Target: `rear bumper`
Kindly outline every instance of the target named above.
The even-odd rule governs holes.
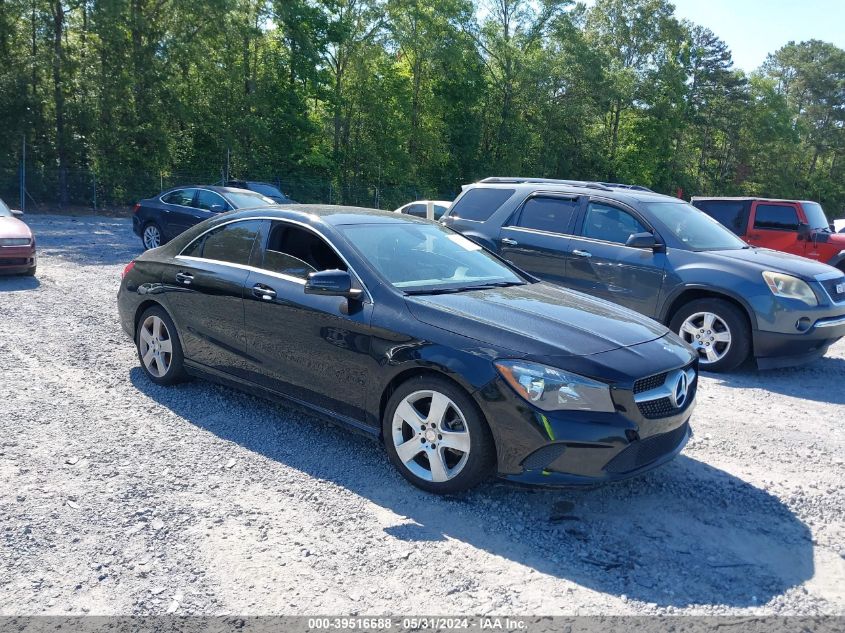
[[[27,272],[37,265],[36,249],[31,246],[23,246],[21,247],[0,247],[0,274],[17,274]]]
[[[838,315],[827,316],[817,319],[805,333],[790,334],[760,330],[754,332],[754,352],[758,367],[764,369],[793,366],[803,364],[823,356],[831,345],[845,336],[845,313]]]
[[[140,219],[137,214],[133,214],[132,219],[133,231],[138,237],[142,237],[142,223]]]

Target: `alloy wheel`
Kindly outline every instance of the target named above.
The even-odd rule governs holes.
[[[469,429],[464,415],[454,401],[442,393],[434,390],[422,390],[410,394],[403,399],[396,409],[392,423],[392,440],[399,459],[413,475],[429,482],[447,482],[460,474],[467,462],[471,445]]]
[[[139,350],[142,361],[145,367],[150,374],[158,378],[164,377],[169,371],[173,358],[173,349],[171,336],[165,323],[159,316],[151,315],[143,322],[139,334]]]
[[[691,346],[699,355],[701,365],[707,365],[716,363],[725,357],[730,349],[732,341],[731,331],[724,319],[713,313],[707,312],[699,312],[691,315],[682,323],[679,333],[680,337]]]
[[[161,237],[160,230],[154,225],[149,225],[144,229],[143,236],[143,240],[144,244],[147,249],[153,249],[159,247],[161,244]]]

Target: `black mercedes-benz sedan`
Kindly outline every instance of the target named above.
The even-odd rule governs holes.
[[[592,484],[636,475],[672,459],[686,444],[697,389],[697,357],[678,337],[653,320],[600,299],[539,281],[450,229],[412,216],[356,208],[301,205],[225,213],[185,231],[164,247],[145,253],[126,266],[118,297],[122,326],[134,339],[142,368],[151,381],[167,386],[196,375],[265,396],[295,401],[381,439],[393,464],[411,483],[431,492],[446,493],[469,489],[493,473],[514,482],[548,485]]]

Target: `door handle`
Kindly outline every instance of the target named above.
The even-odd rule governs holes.
[[[501,242],[503,245],[512,246],[517,246],[518,242],[517,241],[510,238],[501,238]]]
[[[256,284],[253,288],[253,295],[264,300],[269,301],[273,300],[277,295],[276,291],[268,286],[261,284]]]
[[[193,274],[182,272],[178,272],[175,276],[176,280],[186,285],[190,285],[194,278]]]
[[[591,253],[587,251],[577,249],[572,251],[572,254],[578,257],[587,258],[588,258],[592,257],[592,253]]]

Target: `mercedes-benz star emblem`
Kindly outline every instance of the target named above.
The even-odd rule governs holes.
[[[670,399],[675,408],[682,408],[686,401],[688,396],[689,386],[689,381],[686,372],[680,371],[676,380]]]

